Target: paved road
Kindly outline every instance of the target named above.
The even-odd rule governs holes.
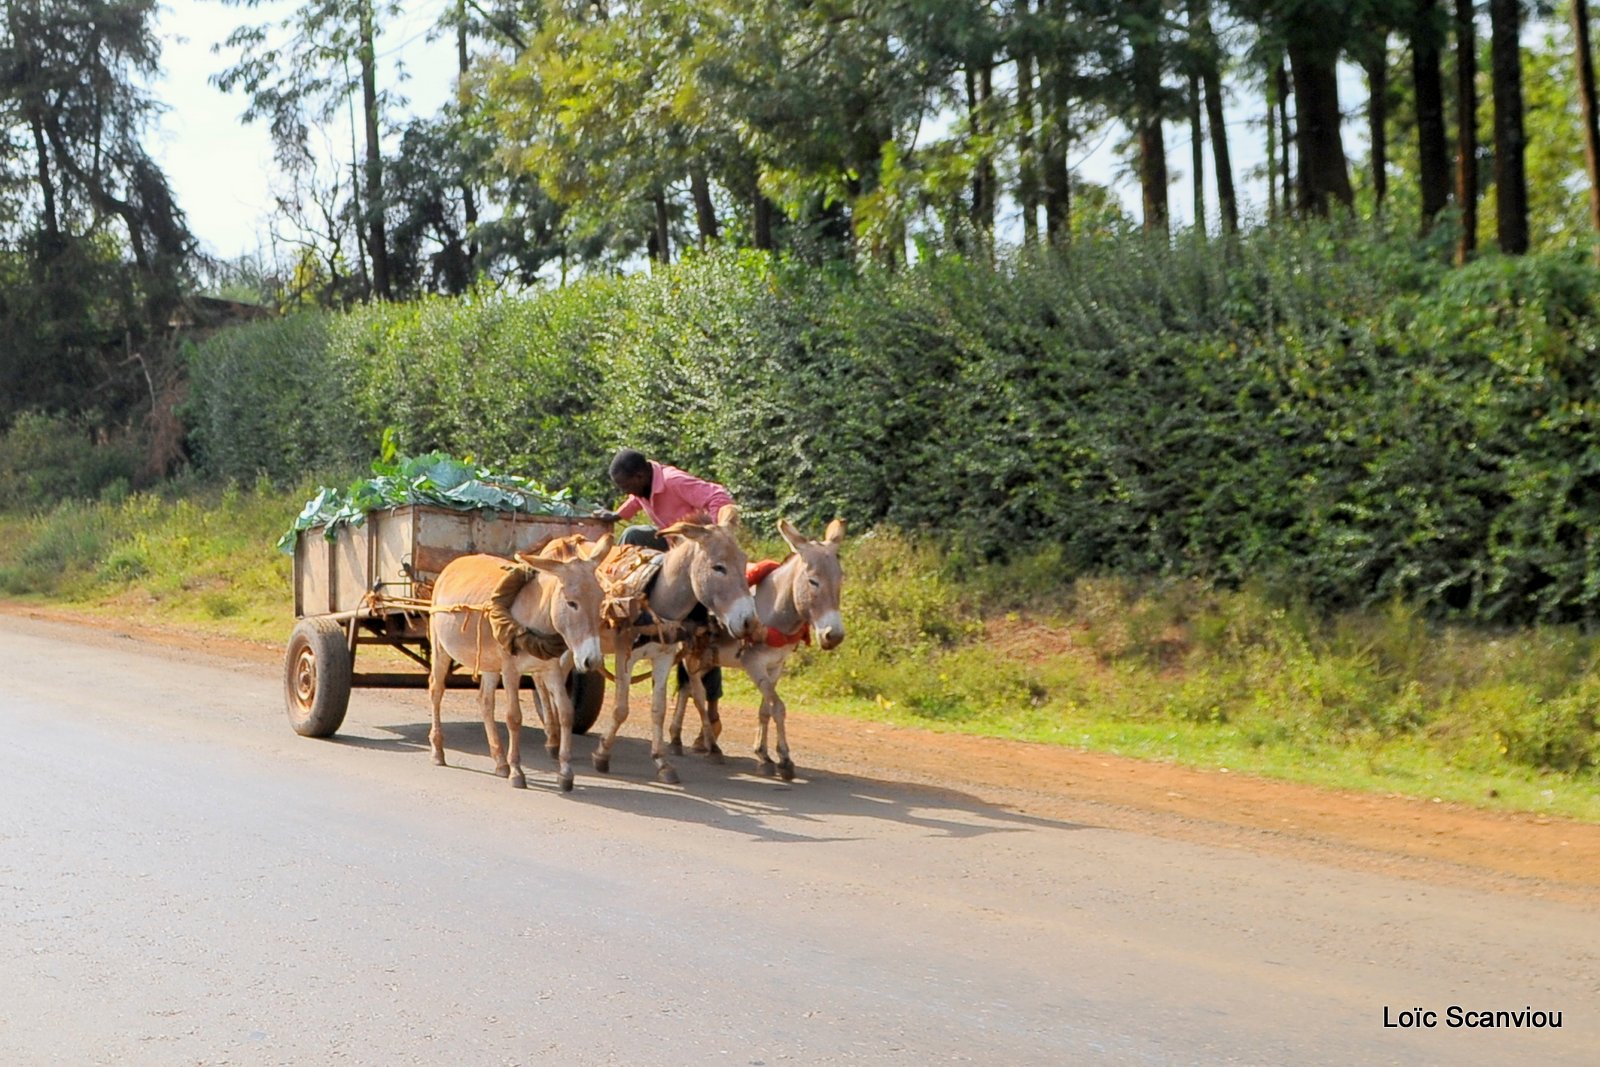
[[[611,779],[581,767],[575,794],[556,794],[535,730],[529,732],[530,790],[517,793],[492,775],[467,693],[450,695],[450,769],[430,766],[421,694],[359,692],[338,740],[311,742],[289,732],[271,667],[0,616],[10,669],[0,685],[0,1064],[508,1064],[727,1065],[828,1064],[1595,1064],[1600,1041],[1600,916],[1569,905],[1405,881],[1015,814],[954,794],[832,775],[784,784],[684,759],[682,787],[653,786],[638,730],[620,745]],[[1562,1029],[1470,1030],[1445,1025],[1449,1009],[1561,1011]],[[1383,1016],[1419,1007],[1440,1013],[1435,1029],[1386,1029]]]

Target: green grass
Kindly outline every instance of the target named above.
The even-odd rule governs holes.
[[[1573,628],[1545,627],[1498,631],[1430,623],[1402,604],[1330,617],[1257,589],[1220,590],[1193,582],[1139,583],[1108,577],[1071,579],[1049,550],[1002,565],[978,565],[883,531],[849,540],[845,553],[847,642],[831,654],[804,647],[792,661],[784,692],[792,708],[938,730],[1010,738],[1357,790],[1435,798],[1487,808],[1556,814],[1600,822],[1600,679],[1595,678],[1600,641]],[[108,617],[281,643],[293,625],[289,559],[272,546],[312,491],[312,482],[285,489],[263,482],[247,488],[172,487],[170,491],[0,516],[0,594]],[[742,678],[733,678],[729,699],[754,704],[755,693]],[[753,543],[752,556],[776,554],[780,543]]]

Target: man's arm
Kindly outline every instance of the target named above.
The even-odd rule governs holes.
[[[679,472],[675,488],[678,494],[698,511],[706,515],[709,521],[713,521],[722,507],[734,503],[731,494],[721,485]]]

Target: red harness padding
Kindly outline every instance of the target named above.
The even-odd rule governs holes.
[[[810,644],[810,630],[809,623],[803,623],[794,634],[786,634],[768,626],[765,642],[767,647],[780,648],[801,643]],[[763,560],[748,564],[747,570],[747,583],[752,589],[781,566],[781,561]]]

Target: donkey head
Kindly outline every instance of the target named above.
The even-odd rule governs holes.
[[[523,557],[525,561],[539,571],[541,576],[539,598],[541,613],[553,630],[562,637],[571,653],[573,670],[587,672],[600,668],[602,657],[600,634],[603,593],[596,575],[596,568],[612,545],[611,534],[606,534],[591,545],[558,554],[570,558],[552,558],[545,556]]]
[[[704,605],[729,633],[740,638],[755,638],[761,628],[753,597],[746,581],[747,556],[736,541],[737,511],[731,504],[722,509],[715,524],[708,525],[680,522],[660,531],[665,536],[681,536],[689,542],[687,568],[695,599]]]
[[[778,531],[799,559],[799,567],[793,580],[792,593],[797,610],[803,619],[810,623],[823,649],[837,648],[846,635],[839,608],[843,574],[837,555],[845,533],[845,523],[838,518],[829,523],[822,541],[807,540],[788,520],[779,519]]]

